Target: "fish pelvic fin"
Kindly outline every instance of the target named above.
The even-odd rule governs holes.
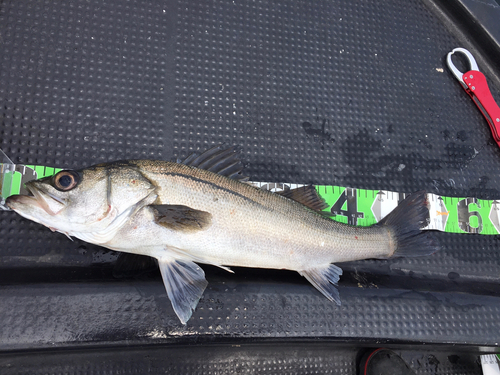
[[[385,227],[389,230],[392,241],[393,253],[387,257],[407,257],[424,256],[429,255],[439,250],[439,246],[427,231],[421,231],[422,228],[428,225],[429,221],[429,214],[427,196],[426,191],[420,191],[410,195],[404,200],[388,215],[375,225]]]
[[[327,266],[298,271],[300,275],[304,276],[311,284],[323,294],[326,298],[340,306],[341,302],[339,292],[336,286],[342,273],[342,269],[334,264],[329,264]]]
[[[158,262],[165,287],[172,304],[173,309],[184,326],[190,318],[200,299],[208,283],[205,278],[204,270],[192,261],[185,260],[158,259]]]

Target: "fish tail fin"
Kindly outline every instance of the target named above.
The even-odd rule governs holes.
[[[421,229],[429,224],[429,215],[427,195],[425,191],[420,191],[410,195],[405,199],[388,215],[379,222],[376,226],[383,226],[388,228],[395,242],[395,251],[388,257],[412,257],[429,255],[439,250],[439,246],[434,241],[429,234],[421,230]]]

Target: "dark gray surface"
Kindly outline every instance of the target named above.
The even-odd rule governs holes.
[[[111,375],[128,373],[151,374],[286,374],[294,375],[333,374],[356,375],[357,357],[355,347],[344,347],[333,343],[316,344],[303,342],[282,345],[270,344],[217,345],[209,347],[203,346],[179,346],[133,347],[125,352],[115,349],[104,351],[95,350],[62,352],[17,353],[9,356],[0,355],[0,367],[5,375],[28,373],[32,375],[69,373],[84,374],[107,374]],[[439,373],[445,375],[482,374],[478,356],[463,353],[399,350],[397,352],[418,375]]]
[[[203,5],[190,4],[180,8],[179,18],[186,32],[180,34],[176,43],[176,82],[180,82],[175,103],[174,127],[178,136],[174,143],[174,150],[204,148],[213,143],[225,142],[242,145],[250,176],[256,180],[287,181],[403,191],[413,191],[425,188],[444,195],[464,195],[480,183],[493,190],[478,193],[493,200],[499,181],[488,171],[500,168],[500,150],[494,145],[484,120],[444,64],[445,55],[460,43],[446,29],[421,3],[390,1],[379,3],[363,1],[354,5],[348,2],[259,2],[254,5],[221,1]],[[324,120],[326,135],[315,137],[307,134],[303,126],[306,121],[319,131]]]
[[[85,343],[102,345],[125,344],[129,341],[143,343],[208,342],[227,339],[238,340],[255,339],[342,338],[350,340],[375,340],[379,343],[405,341],[416,344],[425,343],[429,344],[452,343],[480,346],[484,344],[497,346],[500,327],[498,298],[453,292],[421,291],[382,287],[375,284],[364,287],[354,284],[339,287],[343,306],[337,307],[292,272],[247,272],[239,270],[239,277],[227,277],[214,271],[208,275],[209,284],[196,310],[186,326],[182,326],[171,307],[160,279],[124,281],[98,280],[91,282],[42,283],[5,286],[0,291],[1,300],[0,315],[5,323],[1,333],[1,348],[5,350],[52,347],[76,347]]]
[[[500,99],[497,72],[483,44],[472,44],[476,30],[463,28],[431,2],[369,1],[229,1],[193,2],[97,1],[0,1],[0,147],[17,163],[74,168],[123,158],[151,158],[168,159],[223,142],[240,146],[247,173],[253,180],[324,184],[409,192],[423,189],[449,196],[500,197],[500,153],[482,116],[444,64],[445,55],[457,46],[471,48],[484,70],[495,98]],[[117,254],[77,241],[73,242],[11,212],[0,212],[0,295],[0,320],[6,323],[0,331],[1,350],[147,343],[217,342],[226,340],[307,338],[350,339],[373,343],[393,340],[498,347],[500,261],[498,236],[436,234],[443,250],[431,257],[385,261],[362,261],[342,265],[346,272],[340,283],[342,308],[330,303],[295,273],[238,269],[235,276],[207,267],[208,289],[186,329],[176,320],[157,273],[142,278],[114,280],[109,269]]]

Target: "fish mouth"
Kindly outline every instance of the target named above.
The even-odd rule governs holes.
[[[34,196],[30,195],[14,195],[6,198],[5,205],[22,216],[33,221],[41,224],[41,220],[39,219],[40,213],[45,211],[40,203]]]
[[[29,194],[30,195],[15,195],[11,196],[6,199],[6,205],[13,210],[17,212],[24,211],[23,207],[29,207],[39,209],[41,209],[51,216],[54,216],[65,207],[65,203],[48,192],[43,192],[31,184],[26,184],[26,188]]]
[[[32,195],[12,195],[14,196],[9,196],[6,200],[6,205],[11,209],[15,211],[20,205],[23,206],[35,206],[43,209],[38,200]]]

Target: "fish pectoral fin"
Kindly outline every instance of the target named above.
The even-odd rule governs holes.
[[[297,271],[304,277],[317,289],[327,298],[331,301],[335,303],[340,306],[341,302],[338,290],[335,285],[337,285],[340,277],[342,274],[342,269],[337,266],[333,264],[329,264],[328,266],[309,269],[307,270]]]
[[[302,204],[315,211],[321,211],[329,206],[328,205],[323,198],[320,197],[317,192],[313,185],[307,185],[298,188],[287,190],[288,191],[277,192],[277,194],[296,201]]]
[[[130,253],[120,253],[113,268],[113,276],[116,278],[132,277],[137,276],[158,268],[157,264],[156,259],[148,256]]]
[[[152,205],[155,215],[155,220],[157,224],[172,230],[187,231],[196,231],[206,229],[211,225],[213,215],[208,212],[194,209],[190,207],[181,205]]]
[[[158,262],[165,287],[175,312],[179,318],[182,324],[186,324],[190,318],[200,299],[208,283],[205,278],[204,270],[193,262],[184,260],[158,259]]]

